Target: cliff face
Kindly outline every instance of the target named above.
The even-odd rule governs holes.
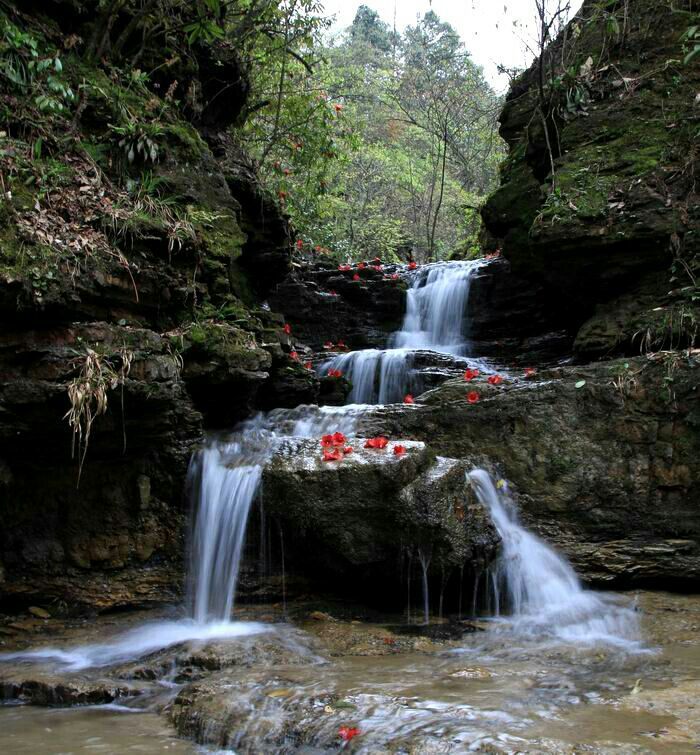
[[[689,2],[667,3],[648,0],[602,4],[589,0],[545,57],[544,96],[540,94],[538,61],[513,85],[500,118],[502,135],[510,151],[503,168],[501,188],[487,202],[482,214],[487,230],[499,239],[515,276],[541,287],[551,329],[567,328],[580,359],[684,345],[693,340],[698,318],[697,291],[699,206],[697,201],[698,123],[697,93],[700,83],[698,60],[684,64],[683,36],[694,19]]]
[[[207,426],[232,425],[291,380],[310,398],[318,388],[313,378],[287,358],[281,318],[259,307],[258,300],[289,272],[290,246],[288,224],[274,203],[264,197],[245,158],[225,130],[239,119],[247,91],[245,76],[231,48],[199,50],[188,62],[173,60],[148,79],[127,74],[105,59],[93,63],[87,53],[91,16],[85,3],[58,2],[32,11],[2,13],[4,59],[20,60],[33,49],[61,60],[51,68],[57,107],[39,108],[36,98],[48,82],[38,78],[25,88],[3,76],[0,80],[0,165],[4,196],[0,212],[0,590],[6,602],[40,600],[105,607],[171,600],[179,590],[185,518],[183,487],[190,451]]]

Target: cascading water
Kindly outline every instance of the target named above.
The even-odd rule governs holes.
[[[401,330],[393,335],[389,349],[370,349],[338,355],[320,367],[321,375],[330,369],[340,370],[353,386],[348,398],[348,403],[383,404],[400,402],[407,393],[419,390],[411,373],[411,365],[415,351],[426,350],[457,357],[469,356],[469,344],[465,334],[465,315],[471,281],[475,272],[484,264],[481,260],[473,261],[441,263],[426,266],[413,274],[412,284],[407,294],[406,312]]]
[[[523,527],[518,521],[516,508],[506,494],[499,491],[488,473],[480,468],[469,473],[468,477],[480,502],[487,508],[502,541],[500,557],[490,569],[486,581],[498,615],[499,607],[504,605],[511,614],[509,625],[520,634],[537,636],[545,635],[576,644],[608,643],[630,647],[637,644],[640,638],[638,617],[633,609],[614,602],[612,598],[584,589],[570,564],[551,547]]]

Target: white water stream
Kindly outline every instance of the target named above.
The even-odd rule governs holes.
[[[340,370],[353,386],[348,398],[348,403],[385,404],[401,402],[406,394],[418,390],[412,379],[412,362],[416,351],[430,351],[457,357],[468,357],[470,349],[465,333],[465,320],[471,280],[478,269],[484,265],[482,260],[442,263],[425,266],[413,274],[411,287],[407,293],[406,312],[401,330],[393,335],[388,349],[368,349],[338,355],[321,365],[320,374],[325,375],[329,369]]]

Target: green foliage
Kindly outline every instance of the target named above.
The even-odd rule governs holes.
[[[153,163],[157,162],[159,155],[159,142],[165,133],[163,127],[158,122],[148,122],[132,119],[121,125],[110,125],[110,129],[119,137],[118,145],[122,150],[129,164],[136,162]]]
[[[18,91],[32,93],[34,104],[42,111],[59,114],[75,101],[75,94],[63,77],[63,63],[57,54],[49,55],[44,51],[42,41],[33,35],[20,29],[8,20],[6,16],[0,14],[0,75]]]
[[[690,64],[700,53],[700,25],[693,25],[687,29],[682,38],[684,57],[683,63],[686,65]]]

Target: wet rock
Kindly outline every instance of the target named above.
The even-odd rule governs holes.
[[[669,580],[676,586],[700,576],[700,525],[696,514],[700,491],[700,438],[698,434],[700,367],[695,354],[685,358],[673,355],[612,361],[584,367],[564,367],[540,372],[534,379],[510,378],[496,388],[480,378],[469,386],[480,394],[480,401],[472,406],[465,399],[465,381],[450,381],[423,395],[411,409],[399,405],[379,408],[361,422],[363,432],[428,440],[437,453],[485,466],[511,482],[526,524],[566,553],[583,576],[591,581],[624,584]]]
[[[41,706],[101,705],[140,694],[140,690],[125,683],[119,683],[109,679],[97,680],[89,680],[81,676],[73,676],[61,674],[52,675],[42,672],[13,671],[0,665],[0,700],[21,702]]]
[[[469,508],[465,496],[465,463],[452,459],[436,457],[427,445],[413,441],[394,441],[382,450],[364,448],[365,438],[353,438],[348,441],[355,450],[340,461],[322,461],[322,448],[317,440],[289,442],[277,452],[264,471],[263,480],[265,511],[280,523],[284,534],[289,568],[338,589],[364,588],[378,591],[400,580],[402,558],[422,552],[437,573],[442,569],[450,570],[466,563],[484,563],[494,555],[497,538],[488,518]],[[403,445],[406,453],[396,455],[393,448]]]

